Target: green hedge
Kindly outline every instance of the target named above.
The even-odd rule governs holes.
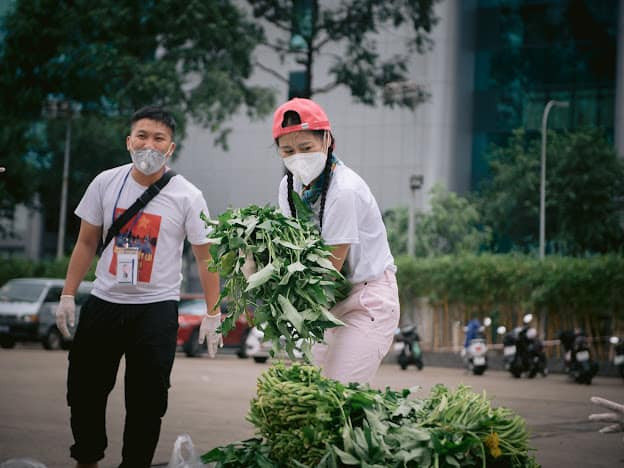
[[[0,259],[0,285],[13,278],[28,277],[65,278],[67,268],[69,261],[69,256],[58,260],[50,260],[36,261],[20,258],[8,258]],[[96,262],[94,260],[84,280],[93,280],[95,277],[95,268]]]
[[[460,304],[470,307],[489,308],[497,304],[514,304],[527,308],[565,309],[584,313],[594,311],[621,316],[624,309],[624,257],[616,255],[595,256],[584,258],[549,256],[543,261],[529,256],[484,254],[452,257],[415,258],[397,257],[399,292],[404,303],[418,297],[427,297],[434,303],[442,301],[452,304]]]

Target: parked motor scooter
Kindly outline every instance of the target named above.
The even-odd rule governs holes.
[[[423,366],[422,353],[419,343],[420,339],[415,325],[408,325],[397,329],[396,328],[395,334],[396,348],[399,348],[398,362],[402,370],[405,370],[410,364],[414,364],[418,370],[422,370]]]
[[[482,375],[487,368],[487,346],[484,333],[485,327],[481,325],[477,319],[472,319],[464,329],[466,333],[466,339],[461,354],[467,369],[475,375]]]
[[[575,329],[574,331],[568,330],[559,333],[559,338],[564,348],[564,364],[566,372],[573,381],[590,385],[593,378],[596,374],[598,370],[598,364],[592,359],[591,352],[586,335],[580,329]]]
[[[621,377],[624,378],[624,339],[614,336],[610,338],[610,343],[615,346],[614,350],[614,354],[613,363],[618,370]]]
[[[516,377],[520,377],[521,373],[521,369],[516,369],[517,338],[521,327],[517,327],[509,331],[508,332],[505,326],[499,326],[496,333],[503,336],[503,360],[504,368],[512,373]]]
[[[534,378],[538,373],[545,377],[548,375],[547,361],[542,342],[537,335],[537,331],[534,327],[523,328],[519,335],[520,351],[517,356],[521,356],[521,361],[523,365],[523,369],[529,378]]]
[[[523,318],[523,326],[515,328],[507,333],[506,327],[499,327],[497,333],[503,335],[503,360],[505,368],[515,377],[519,379],[524,372],[530,378],[534,377],[539,373],[546,377],[548,371],[546,364],[546,357],[543,348],[543,343],[537,336],[537,330],[529,325],[533,318],[532,314],[526,314]]]

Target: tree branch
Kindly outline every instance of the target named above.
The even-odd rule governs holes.
[[[266,19],[268,18],[262,18],[264,21],[277,28],[281,30],[290,34],[292,31],[290,27],[286,23],[282,23],[276,20]]]
[[[312,90],[312,95],[326,93],[334,89],[339,86],[339,83],[335,82],[333,82]]]
[[[318,43],[313,45],[312,48],[313,51],[318,52],[328,43],[332,40],[328,36],[326,37],[318,42]]]
[[[278,73],[276,71],[269,67],[256,60],[255,59],[254,64],[254,65],[272,75],[275,77],[279,80],[287,84],[289,83],[289,80],[285,77]]]
[[[286,47],[283,47],[279,45],[275,44],[273,44],[267,41],[264,41],[260,43],[260,44],[276,51],[277,52],[290,53],[290,49]]]

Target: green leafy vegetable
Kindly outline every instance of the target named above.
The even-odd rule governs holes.
[[[310,220],[310,213],[302,208],[298,211],[299,219],[286,217],[271,206],[259,207],[254,205],[246,208],[226,210],[215,223],[204,216],[203,220],[214,227],[209,239],[212,244],[210,269],[220,274],[226,280],[219,301],[228,298],[228,314],[222,325],[222,332],[227,335],[241,314],[246,313],[248,307],[255,309],[253,317],[247,316],[250,323],[264,332],[264,339],[272,341],[274,354],[284,348],[294,360],[294,350],[302,351],[308,360],[312,344],[323,341],[324,330],[344,324],[328,311],[337,302],[346,296],[349,286],[343,275],[334,268],[330,260],[331,254],[330,247],[324,244],[316,227]],[[252,255],[258,270],[246,280],[241,270],[248,254]]]
[[[523,419],[506,408],[493,408],[485,395],[475,393],[463,385],[452,391],[440,384],[433,388],[428,398],[420,399],[410,398],[411,390],[394,391],[389,389],[379,391],[355,384],[345,385],[321,376],[317,368],[297,363],[288,367],[283,363],[277,363],[259,377],[257,396],[252,400],[248,419],[257,429],[258,438],[214,449],[202,457],[204,462],[217,462],[217,467],[287,466],[329,468],[349,466],[384,467],[539,467],[529,452],[528,433]]]

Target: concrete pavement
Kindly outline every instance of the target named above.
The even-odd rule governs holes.
[[[462,369],[427,367],[419,373],[414,367],[402,372],[395,364],[383,364],[372,386],[398,389],[420,385],[424,396],[436,382],[453,387],[460,383],[471,385],[475,391],[485,390],[497,405],[508,406],[524,417],[533,433],[532,444],[537,450],[537,459],[545,467],[624,467],[624,445],[621,434],[601,434],[596,431],[603,425],[587,421],[588,414],[602,411],[589,402],[590,396],[595,395],[622,402],[624,398],[624,380],[598,376],[591,386],[573,384],[563,375],[551,375],[545,378],[515,380],[505,372],[489,371],[482,377],[471,376]],[[46,351],[33,346],[0,351],[0,462],[13,457],[31,457],[44,463],[50,468],[73,466],[67,449],[72,442],[65,396],[67,353]],[[185,432],[190,434],[199,452],[203,453],[213,447],[253,436],[253,428],[245,419],[250,399],[254,396],[256,379],[269,365],[239,359],[232,355],[222,354],[213,360],[206,357],[192,359],[178,353],[173,372],[168,411],[163,421],[161,436],[154,460],[155,466],[167,466],[176,436]],[[107,417],[109,446],[100,468],[112,468],[119,465],[123,424],[123,376],[119,374],[117,386],[110,396]]]

